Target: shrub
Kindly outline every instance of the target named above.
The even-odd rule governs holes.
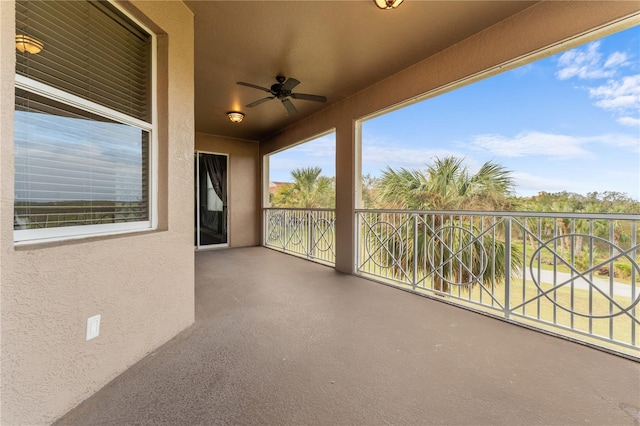
[[[626,263],[618,262],[614,264],[614,277],[621,278],[629,278],[631,277],[632,269],[631,265]]]

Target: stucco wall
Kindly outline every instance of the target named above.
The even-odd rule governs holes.
[[[229,191],[228,200],[229,222],[229,247],[255,246],[260,244],[260,176],[259,147],[257,142],[228,138],[201,133],[197,133],[195,143],[196,150],[212,153],[229,155]]]
[[[404,102],[426,98],[494,74],[514,68],[520,64],[519,59],[525,56],[540,58],[605,35],[621,27],[614,26],[601,31],[593,31],[638,12],[640,8],[638,1],[556,1],[537,3],[524,11],[436,54],[316,114],[312,117],[289,127],[279,134],[260,144],[260,157],[284,148],[332,128],[336,130],[336,269],[343,272],[352,273],[354,264],[354,212],[357,197],[355,180],[358,163],[357,120]],[[538,52],[549,47],[554,49]]]
[[[13,192],[13,155],[14,3],[0,0],[0,83],[2,90],[0,102],[0,195],[1,321],[2,409],[0,423],[4,425],[50,423],[107,383],[132,364],[191,324],[194,318],[193,204],[194,89],[193,80],[193,15],[182,2],[134,2],[149,24],[165,33],[159,39],[159,85],[161,89],[159,115],[159,231],[41,245],[14,247],[12,226]],[[102,316],[99,338],[85,341],[86,319],[97,314]]]

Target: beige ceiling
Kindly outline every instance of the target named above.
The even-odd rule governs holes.
[[[195,94],[196,128],[198,132],[251,140],[262,140],[290,125],[464,39],[517,13],[535,3],[530,1],[429,1],[407,0],[396,10],[380,10],[369,0],[357,1],[185,1],[195,15]],[[287,116],[284,106],[276,98],[250,109],[245,105],[267,96],[265,92],[235,84],[241,81],[268,88],[275,83],[277,74],[295,78],[302,82],[292,92],[323,95],[328,98],[326,104],[292,99],[299,112],[293,116]],[[233,109],[247,114],[241,124],[232,124],[224,114]]]

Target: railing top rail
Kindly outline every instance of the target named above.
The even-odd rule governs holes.
[[[515,212],[511,211],[488,211],[466,210],[455,211],[443,210],[412,210],[390,209],[355,209],[356,213],[398,214],[425,214],[448,215],[479,216],[525,217],[536,217],[566,218],[589,219],[626,220],[640,220],[640,214],[614,214],[602,213],[598,214],[573,212],[569,213],[563,212],[525,212],[519,211]]]
[[[301,208],[279,207],[263,207],[263,210],[277,210],[298,211],[316,211],[331,212],[335,212],[335,208]]]

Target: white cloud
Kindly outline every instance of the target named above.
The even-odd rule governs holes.
[[[627,76],[619,80],[610,80],[606,83],[600,86],[588,89],[590,97],[597,100],[595,104],[604,109],[617,111],[636,110],[640,109],[640,73],[639,75]]]
[[[617,122],[622,125],[632,127],[636,127],[640,126],[640,118],[636,117],[632,117],[624,116],[626,117],[621,117],[617,119]]]
[[[636,136],[627,135],[621,134],[608,134],[583,139],[587,142],[597,142],[605,144],[612,147],[621,148],[628,150],[632,152],[640,153],[640,139]]]
[[[305,153],[303,154],[316,157],[335,157],[335,134],[333,133],[305,143],[304,143],[291,149],[297,152]]]
[[[563,80],[575,77],[582,79],[591,79],[610,78],[616,75],[619,68],[625,66],[629,65],[629,57],[627,53],[618,51],[611,53],[603,62],[603,55],[599,50],[601,44],[599,41],[588,44],[585,48],[578,48],[570,50],[561,55],[558,61],[559,69],[556,74],[559,79]]]
[[[594,101],[595,106],[612,112],[619,117],[617,121],[620,125],[631,126],[638,126],[638,120],[632,117],[637,116],[640,109],[640,75],[619,76],[619,70],[632,64],[631,57],[627,52],[615,51],[605,58],[600,51],[601,43],[597,41],[589,44],[583,48],[573,49],[562,54],[558,60],[559,68],[556,75],[559,79],[563,80],[575,77],[581,79],[599,79],[608,78],[607,82],[596,87],[587,88],[589,95]]]
[[[630,172],[606,172],[602,174],[594,174],[586,175],[579,170],[573,170],[568,173],[561,173],[549,168],[540,168],[539,172],[524,172],[516,171],[512,172],[516,187],[517,194],[521,196],[531,196],[543,191],[551,193],[565,191],[584,194],[595,191],[600,192],[615,190],[626,193],[632,197],[638,199],[637,169]]]
[[[335,157],[335,133],[326,135],[277,152],[271,155],[271,158],[278,157],[286,157],[299,154],[317,157]]]
[[[622,52],[614,52],[609,56],[605,62],[604,67],[609,68],[627,65],[628,63],[629,57],[626,53]]]
[[[581,147],[584,141],[576,137],[565,135],[544,133],[542,132],[528,131],[530,132],[523,132],[511,138],[500,135],[488,134],[475,136],[471,142],[471,147],[475,149],[488,151],[497,156],[510,157],[519,157],[529,155],[542,155],[554,157],[569,158],[587,157],[591,154]]]
[[[298,168],[309,167],[322,167],[322,176],[335,176],[335,134],[330,134],[294,147],[269,155],[269,170],[270,180],[275,181],[291,181],[291,171]]]
[[[579,189],[574,181],[560,179],[556,176],[551,177],[523,172],[514,171],[511,174],[515,182],[515,186],[519,195],[534,195],[543,189],[548,192],[575,191]]]
[[[634,152],[640,152],[640,143],[637,137],[619,134],[609,134],[585,137],[581,137],[532,131],[520,133],[513,137],[506,137],[501,135],[489,134],[474,136],[470,143],[471,149],[487,151],[494,155],[504,157],[541,156],[556,158],[594,158],[593,154],[584,147],[588,144],[597,143],[624,149]]]
[[[399,146],[396,142],[380,139],[368,139],[363,141],[362,146],[362,160],[363,168],[369,172],[375,174],[379,171],[389,166],[393,168],[423,169],[436,157],[442,158],[448,156],[464,157],[462,153],[442,148],[417,147],[413,148]]]
[[[534,70],[534,63],[529,63],[529,64],[522,66],[518,67],[513,70],[514,74],[520,77],[524,76],[528,74]]]

